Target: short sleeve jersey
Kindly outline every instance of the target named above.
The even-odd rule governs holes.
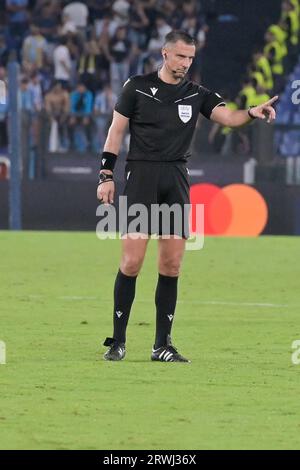
[[[129,153],[126,159],[131,160],[156,161],[171,161],[186,160],[190,155],[189,148],[196,125],[199,113],[209,119],[214,108],[226,104],[221,96],[191,81],[184,79],[178,85],[164,83],[158,76],[158,72],[132,77],[124,84],[123,89],[116,103],[115,110],[129,119],[130,135],[131,133]]]

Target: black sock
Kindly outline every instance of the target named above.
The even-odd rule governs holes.
[[[177,299],[177,289],[178,277],[172,277],[159,274],[155,297],[156,309],[156,328],[155,349],[160,347],[166,345],[167,337],[171,332],[176,305]]]
[[[113,338],[118,342],[125,343],[126,339],[126,330],[131,308],[135,295],[135,290],[136,280],[137,276],[128,276],[124,274],[119,270],[115,281],[114,292],[114,306],[113,321],[114,329]]]

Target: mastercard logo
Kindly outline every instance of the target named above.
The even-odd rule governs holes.
[[[197,184],[190,187],[191,207],[191,231],[196,234],[196,204],[204,204],[204,234],[209,235],[236,236],[247,236],[252,237],[260,235],[266,226],[268,218],[268,208],[265,199],[257,190],[250,186],[242,184],[232,184],[221,188],[212,184]]]

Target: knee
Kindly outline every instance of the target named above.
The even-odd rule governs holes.
[[[165,276],[178,277],[180,273],[181,261],[181,257],[175,257],[164,258],[159,260],[159,272]]]
[[[137,276],[139,273],[143,263],[143,258],[140,258],[135,256],[132,256],[128,257],[123,257],[121,261],[121,267],[120,265],[121,270],[125,275],[130,276]]]

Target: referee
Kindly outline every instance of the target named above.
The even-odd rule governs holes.
[[[129,207],[133,204],[144,204],[150,212],[151,206],[156,204],[178,205],[183,208],[189,203],[189,180],[186,163],[190,154],[189,148],[199,113],[211,120],[224,126],[235,127],[243,126],[256,118],[265,119],[270,122],[276,118],[272,103],[277,100],[277,96],[262,105],[246,110],[230,110],[220,95],[186,79],[186,75],[195,57],[195,41],[188,33],[176,29],[167,35],[162,50],[163,66],[156,72],[130,78],[125,84],[116,104],[112,122],[103,151],[97,193],[98,200],[106,204],[113,203],[115,187],[113,179],[113,172],[125,130],[129,122],[131,139],[126,168],[126,184],[124,192]],[[178,352],[171,342],[171,331],[177,300],[177,284],[186,241],[189,235],[184,222],[181,227],[171,222],[168,229],[164,231],[160,220],[155,230],[158,235],[158,279],[155,296],[156,312],[156,334],[151,356],[151,361],[172,362],[191,362]],[[136,280],[142,266],[150,235],[153,231],[151,227],[131,232],[127,225],[122,232],[122,256],[114,287],[113,337],[105,340],[104,344],[108,349],[104,356],[105,360],[117,361],[125,358],[126,329],[135,293]]]

